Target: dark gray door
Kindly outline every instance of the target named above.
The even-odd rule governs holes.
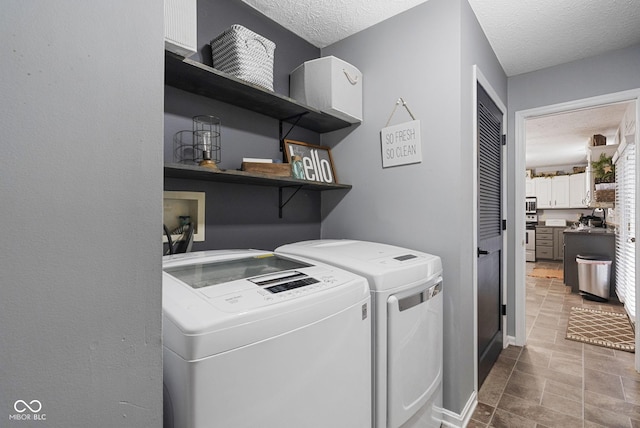
[[[477,298],[478,377],[479,387],[483,383],[502,349],[502,300],[501,296],[502,256],[502,136],[502,113],[478,83],[478,100],[477,111],[478,119],[478,222],[477,239],[478,243]]]

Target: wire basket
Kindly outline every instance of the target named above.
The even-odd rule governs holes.
[[[203,115],[193,117],[193,126],[192,130],[184,130],[177,132],[174,136],[174,159],[177,163],[196,165],[216,165],[220,163],[221,159],[221,144],[220,119],[214,116]]]

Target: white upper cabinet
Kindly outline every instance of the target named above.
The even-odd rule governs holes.
[[[578,174],[574,174],[569,176],[569,188],[570,204],[570,208],[588,208],[587,193],[587,186],[586,173],[580,173]]]
[[[535,197],[536,195],[535,187],[535,183],[533,179],[527,178],[525,182],[525,187],[526,197]]]
[[[552,179],[544,177],[537,177],[533,179],[535,190],[535,195],[537,199],[537,208],[542,209],[553,208],[552,201],[552,194],[551,185]]]
[[[570,191],[569,178],[568,174],[563,176],[556,176],[551,179],[552,208],[570,208]]]
[[[535,196],[537,199],[537,209],[552,209],[583,208],[587,207],[587,199],[586,194],[587,188],[586,173],[579,173],[581,174],[564,175],[552,177],[537,177],[531,180],[526,180],[526,196]]]

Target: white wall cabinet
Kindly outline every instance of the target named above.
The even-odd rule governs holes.
[[[535,184],[534,180],[529,178],[527,178],[525,182],[525,187],[526,197],[536,197]]]
[[[570,208],[588,208],[587,193],[587,186],[586,173],[580,173],[578,174],[574,174],[569,176],[569,186]]]
[[[570,208],[570,189],[569,178],[568,174],[563,176],[556,176],[551,179],[551,193],[552,197],[551,200],[552,208]]]
[[[575,174],[551,177],[537,177],[531,180],[531,184],[527,183],[527,196],[535,196],[537,199],[537,209],[554,209],[583,208],[588,207],[587,194],[587,184],[586,173]],[[534,192],[529,195],[529,191]]]
[[[552,179],[544,177],[537,177],[533,179],[535,190],[535,195],[537,199],[537,209],[544,209],[553,208],[552,203]]]

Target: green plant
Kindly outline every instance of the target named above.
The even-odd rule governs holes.
[[[611,183],[615,181],[615,167],[612,161],[612,157],[602,153],[597,161],[591,161],[591,167],[595,182],[598,183]]]

